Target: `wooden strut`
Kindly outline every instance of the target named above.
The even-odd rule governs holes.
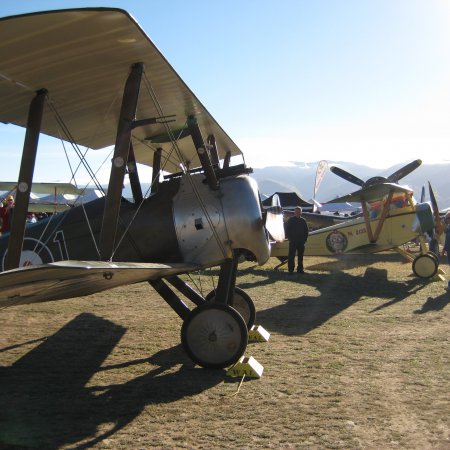
[[[383,207],[377,227],[375,231],[374,238],[374,242],[376,242],[377,241],[380,234],[391,205],[392,200],[394,192],[392,189],[389,193],[385,203],[384,203]]]
[[[155,193],[158,192],[159,186],[159,180],[161,168],[162,148],[157,148],[157,149],[154,153],[153,159],[152,176],[151,189],[151,193]]]
[[[139,204],[142,202],[143,198],[142,190],[139,178],[133,146],[130,141],[129,155],[128,153],[127,167],[133,199],[135,204]]]
[[[136,112],[141,80],[143,72],[143,63],[137,63],[132,66],[131,71],[125,85],[117,131],[115,146],[103,217],[99,247],[100,255],[101,259],[107,261],[112,258],[117,231],[123,186],[131,140],[131,134]]]
[[[36,93],[30,104],[25,138],[19,175],[14,210],[12,217],[11,229],[5,263],[5,271],[20,267],[20,260],[25,232],[26,220],[29,204],[29,200],[33,178],[36,157],[45,101],[48,91],[43,88]]]
[[[193,116],[188,117],[187,125],[193,141],[195,147],[205,174],[206,178],[208,184],[211,189],[216,190],[219,188],[219,184],[213,168],[213,164],[211,160],[210,154],[207,147],[204,142],[196,118]]]

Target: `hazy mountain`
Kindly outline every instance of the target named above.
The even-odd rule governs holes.
[[[275,192],[297,192],[303,199],[308,200],[312,199],[318,162],[305,164],[301,163],[291,166],[272,166],[254,170],[252,176],[258,183],[262,195],[270,196]],[[426,195],[425,200],[429,201],[428,186],[428,181],[430,181],[440,209],[450,207],[450,164],[443,164],[427,165],[423,164],[404,178],[400,180],[400,184],[408,186],[413,189],[415,198],[420,201],[422,186],[426,186]],[[356,191],[359,187],[341,178],[327,170],[316,196],[317,201],[325,202],[339,196]],[[329,166],[336,165],[364,181],[373,176],[382,176],[387,177],[403,166],[405,164],[399,164],[384,170],[374,169],[367,166],[346,162],[329,162]]]
[[[275,192],[296,192],[307,201],[312,199],[318,162],[314,163],[296,163],[292,166],[272,166],[254,170],[251,176],[258,182],[261,194],[268,197]],[[450,206],[450,164],[423,165],[423,164],[399,182],[403,185],[407,185],[414,190],[414,196],[419,202],[421,194],[422,186],[426,186],[426,201],[429,201],[428,186],[430,180],[440,208],[441,210]],[[316,196],[317,201],[325,202],[339,196],[356,191],[359,187],[341,178],[327,170]],[[364,181],[373,176],[382,176],[387,177],[403,166],[405,164],[399,164],[385,170],[374,169],[367,166],[346,162],[329,162],[329,166],[336,165]],[[131,190],[127,182],[123,193],[128,199],[132,197]],[[148,188],[148,184],[143,183],[144,193]]]

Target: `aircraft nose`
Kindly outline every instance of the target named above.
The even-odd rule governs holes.
[[[260,265],[265,263],[270,258],[270,246],[263,221],[256,181],[247,176],[241,176],[233,179],[222,180],[221,188],[223,193],[222,201],[225,221],[231,243],[234,249],[244,249],[252,253]]]
[[[433,216],[430,205],[427,203],[421,203],[416,205],[416,219],[413,224],[413,231],[419,233],[427,233],[432,234],[434,227],[434,223]]]

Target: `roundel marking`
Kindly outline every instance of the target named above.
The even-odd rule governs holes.
[[[48,263],[54,262],[54,258],[53,255],[48,247],[40,241],[36,239],[28,237],[24,239],[20,260],[19,267],[23,267]],[[5,270],[5,262],[8,251],[6,250],[4,254],[1,262],[2,270]]]

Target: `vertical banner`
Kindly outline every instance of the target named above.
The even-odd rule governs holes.
[[[326,171],[328,167],[328,165],[327,161],[323,160],[321,160],[318,164],[316,175],[314,190],[314,194],[313,199],[315,199],[318,189],[322,181]]]

